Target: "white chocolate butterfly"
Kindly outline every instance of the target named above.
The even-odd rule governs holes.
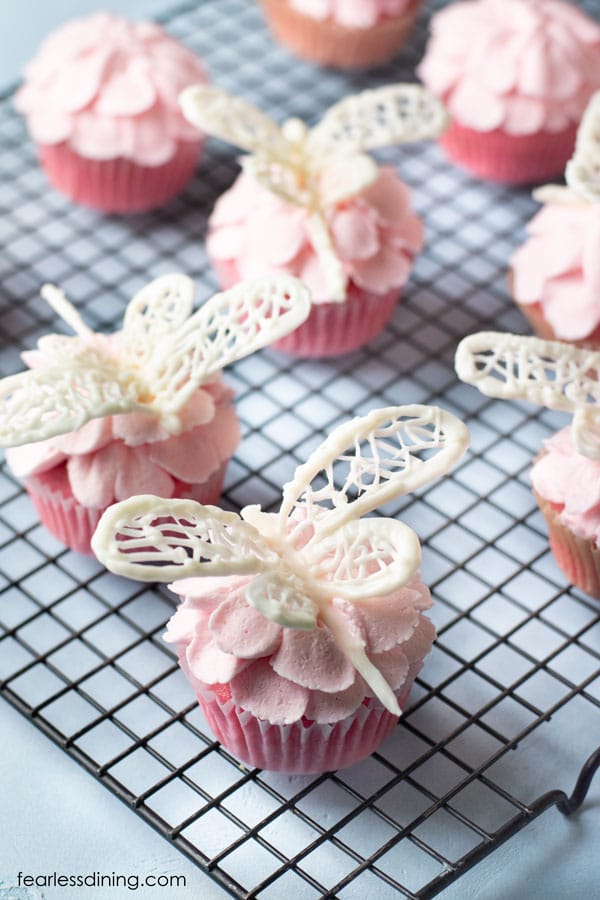
[[[498,398],[527,400],[553,410],[569,411],[574,414],[572,426],[574,443],[578,452],[592,459],[600,459],[600,382],[597,377],[600,370],[600,353],[562,342],[506,333],[480,332],[464,338],[458,346],[455,361],[456,372],[461,380],[475,386],[485,395]]]
[[[91,544],[98,558],[113,572],[144,581],[168,581],[193,576],[253,575],[245,591],[246,601],[268,619],[290,628],[315,629],[318,619],[327,625],[344,653],[387,708],[400,715],[393,691],[367,656],[361,635],[350,632],[333,599],[368,604],[368,597],[386,595],[406,585],[419,569],[420,555],[419,539],[408,526],[388,518],[359,518],[379,506],[419,488],[446,473],[468,448],[469,436],[465,425],[451,414],[434,407],[413,405],[380,409],[337,428],[285,486],[279,514],[264,514],[258,506],[245,507],[240,515],[186,500],[163,500],[146,494],[114,505],[104,513]]]
[[[446,128],[448,120],[443,105],[422,86],[411,84],[394,84],[348,97],[331,107],[317,126],[310,130],[300,119],[289,119],[281,128],[265,114],[246,101],[232,96],[212,86],[202,84],[186,88],[179,97],[184,117],[201,130],[239,147],[251,154],[247,161],[250,172],[266,188],[287,202],[307,208],[311,213],[309,224],[311,240],[323,267],[332,300],[342,302],[346,299],[347,278],[335,251],[325,215],[334,206],[359,194],[377,179],[377,163],[364,152],[400,143],[409,143],[436,137]]]
[[[310,292],[295,278],[284,276],[267,277],[239,284],[227,292],[216,294],[192,315],[194,288],[192,280],[183,275],[164,275],[143,288],[126,307],[123,330],[116,335],[95,334],[82,321],[78,313],[57,288],[46,284],[41,294],[76,332],[75,338],[51,333],[37,343],[45,365],[0,380],[0,446],[9,447],[37,441],[76,430],[92,418],[137,411],[156,416],[167,430],[175,435],[182,429],[178,413],[197,389],[225,366],[269,344],[298,327],[310,313]]]
[[[600,91],[598,91],[590,99],[578,128],[574,155],[566,165],[565,174],[567,186],[555,185],[546,185],[534,190],[533,196],[539,203],[555,203],[565,205],[577,205],[600,202]]]

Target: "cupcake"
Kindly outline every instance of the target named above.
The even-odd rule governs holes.
[[[241,284],[228,293],[216,295],[192,316],[193,282],[182,274],[159,277],[136,295],[127,308],[122,331],[108,335],[92,333],[59,290],[47,285],[41,293],[78,336],[48,335],[40,339],[37,349],[22,354],[31,370],[0,380],[0,446],[7,447],[7,461],[14,474],[22,479],[43,523],[54,536],[78,552],[90,553],[90,539],[105,507],[141,491],[211,503],[219,499],[227,463],[239,441],[239,428],[230,390],[220,378],[222,367],[257,350],[293,328],[308,315],[310,304],[305,288],[292,278],[279,277]]]
[[[535,496],[548,525],[551,548],[557,562],[571,583],[600,599],[600,381],[598,377],[600,354],[564,343],[501,333],[478,333],[465,338],[458,346],[455,369],[462,380],[475,385],[482,393],[494,397],[528,400],[551,409],[571,411],[574,415],[572,426],[565,428],[546,441],[532,468],[531,477]]]
[[[287,48],[302,58],[322,65],[343,68],[352,68],[373,66],[391,60],[403,45],[416,17],[422,0],[356,0],[350,4],[347,0],[261,0],[270,27],[275,37]]]
[[[201,60],[151,22],[132,22],[105,12],[69,22],[50,34],[26,69],[24,82],[16,96],[16,106],[25,116],[42,165],[52,185],[75,201],[105,212],[133,213],[159,206],[177,194],[194,174],[202,146],[202,136],[183,119],[178,106],[178,93],[188,85],[207,79]]]
[[[234,185],[219,199],[209,221],[207,250],[224,288],[243,278],[270,272],[286,272],[302,279],[312,292],[313,308],[306,324],[276,346],[302,357],[339,355],[367,343],[381,331],[393,313],[409,274],[414,256],[423,247],[423,225],[411,210],[409,189],[390,166],[379,167],[364,151],[436,136],[446,124],[445,112],[438,101],[417,85],[394,85],[349,97],[332,107],[315,129],[309,130],[297,119],[288,120],[281,130],[271,119],[247,103],[209,86],[198,85],[185,91],[180,98],[184,115],[199,128],[250,152]]]
[[[478,177],[510,184],[525,184],[543,181],[561,173],[573,150],[577,126],[592,93],[600,87],[600,26],[574,6],[561,0],[468,0],[454,3],[434,16],[431,25],[432,34],[418,72],[422,80],[447,106],[452,122],[440,141],[448,156]]]
[[[515,301],[538,335],[549,340],[562,340],[593,349],[600,349],[600,195],[598,171],[600,164],[600,147],[597,136],[600,125],[600,91],[589,103],[578,131],[575,154],[566,167],[566,178],[569,186],[548,185],[534,191],[534,198],[543,203],[543,209],[527,224],[528,240],[511,256],[509,280]]]
[[[432,600],[419,575],[420,549],[418,538],[406,525],[392,519],[360,517],[442,475],[462,456],[468,445],[468,430],[457,418],[437,408],[413,405],[380,409],[339,426],[284,487],[280,513],[263,513],[258,505],[244,508],[239,515],[187,501],[163,501],[151,496],[136,497],[109,508],[102,518],[91,544],[97,556],[111,571],[146,581],[177,579],[171,589],[183,599],[167,628],[166,640],[173,644],[215,736],[229,750],[249,765],[291,773],[321,772],[351,765],[371,753],[394,727],[436,633],[424,613]]]

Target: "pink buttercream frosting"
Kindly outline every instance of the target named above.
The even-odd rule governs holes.
[[[593,204],[562,205],[549,203],[528,224],[529,239],[515,252],[511,260],[514,298],[522,305],[539,303],[544,316],[559,339],[579,340],[590,336],[600,324],[600,206]]]
[[[330,300],[325,274],[311,241],[308,223],[310,212],[305,208],[287,203],[262,186],[248,172],[243,171],[232,186],[219,200],[210,219],[207,251],[213,259],[223,262],[234,262],[239,279],[254,277],[274,272],[283,272],[299,278],[311,289],[313,303],[324,303]],[[407,281],[414,256],[422,248],[424,237],[423,226],[411,209],[409,189],[391,167],[381,167],[377,181],[355,197],[332,208],[326,214],[335,249],[349,279],[359,287],[376,294],[402,288]]]
[[[401,15],[414,5],[414,0],[289,0],[290,5],[299,12],[317,20],[322,21],[329,19],[345,27],[362,29],[369,28],[384,18]]]
[[[578,123],[593,92],[600,87],[600,25],[574,6],[561,0],[468,0],[454,3],[434,16],[431,23],[432,35],[418,73],[429,89],[444,100],[450,113],[461,125],[484,132],[500,129],[511,135],[530,135],[541,131],[560,132]]]
[[[155,416],[140,411],[92,419],[76,431],[6,450],[6,458],[14,474],[22,479],[65,466],[69,485],[76,500],[85,507],[101,508],[139,493],[152,493],[162,497],[173,497],[177,481],[192,484],[202,484],[231,457],[239,442],[239,423],[231,402],[233,392],[217,377],[199,388],[178,413],[182,432],[175,436],[169,433]],[[94,335],[89,338],[90,350],[101,348],[118,356],[120,336],[118,332],[111,335]],[[32,369],[51,364],[40,349],[21,353],[24,362]]]
[[[124,158],[144,166],[159,166],[171,160],[181,142],[199,143],[198,131],[186,122],[179,109],[178,96],[187,85],[207,81],[205,69],[197,57],[151,22],[131,22],[110,13],[98,13],[89,17],[71,21],[50,34],[25,72],[25,82],[16,95],[16,106],[25,115],[34,140],[41,145],[67,144],[81,156],[96,160]]]
[[[282,626],[268,620],[245,600],[245,587],[253,577],[230,576],[221,578],[190,578],[174,583],[171,590],[185,598],[168,625],[165,640],[175,645],[182,666],[197,694],[216,684],[227,684],[235,704],[259,718],[274,724],[290,724],[303,718],[320,723],[333,723],[352,715],[372,692],[339,647],[328,627],[319,621],[315,629],[307,631]],[[349,632],[359,636],[369,658],[396,692],[419,671],[423,657],[430,651],[436,633],[433,625],[422,613],[432,602],[428,590],[416,576],[407,586],[389,595],[368,598],[356,603],[340,600],[333,601]]]
[[[600,543],[600,461],[591,459],[579,453],[574,445],[571,427],[566,427],[544,443],[544,452],[535,463],[531,472],[532,483],[538,494],[546,500],[562,507],[559,512],[560,520],[578,536]]]

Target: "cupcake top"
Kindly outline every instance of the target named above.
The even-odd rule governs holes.
[[[384,197],[391,181],[388,173],[381,178],[377,164],[365,151],[400,143],[407,143],[437,136],[447,124],[442,104],[420,86],[397,84],[349,97],[332,107],[317,126],[310,130],[300,120],[290,119],[280,129],[268,116],[244,101],[207,85],[199,85],[186,89],[180,97],[185,117],[199,128],[250,152],[244,163],[244,178],[215,211],[215,222],[233,226],[211,240],[211,251],[223,258],[236,251],[236,225],[259,204],[257,239],[240,255],[256,258],[256,266],[269,256],[270,268],[285,267],[293,257],[301,256],[308,244],[317,256],[318,274],[301,264],[302,277],[312,279],[319,298],[326,293],[328,301],[345,301],[351,269],[345,262],[351,253],[357,269],[380,270],[383,282],[389,281],[389,250],[392,243],[403,243],[409,251],[420,246],[422,235],[412,216],[408,216],[406,192],[394,185],[391,189],[400,209],[392,211],[393,199]],[[263,235],[268,245],[255,253]],[[369,283],[377,278],[373,270],[366,277]]]
[[[280,513],[268,515],[257,506],[245,507],[240,515],[187,501],[167,501],[151,496],[136,497],[108,508],[91,542],[95,554],[111,571],[147,581],[176,579],[175,592],[190,597],[170,625],[168,639],[188,646],[185,655],[190,670],[198,681],[222,682],[246,674],[240,683],[257,713],[286,722],[308,713],[318,714],[310,691],[328,694],[349,692],[346,703],[359,705],[367,689],[393,713],[399,714],[388,651],[395,650],[403,680],[423,646],[433,639],[430,627],[421,623],[420,611],[429,605],[428,594],[417,579],[421,548],[416,534],[398,520],[360,517],[442,475],[462,456],[468,445],[468,430],[457,418],[436,408],[415,405],[377,410],[339,426],[284,487]],[[264,706],[253,686],[254,674],[265,687]],[[318,716],[326,716],[327,697]],[[415,635],[415,646],[402,649]],[[210,578],[203,589],[199,578]]]
[[[289,0],[290,5],[300,13],[320,21],[331,20],[345,27],[355,29],[365,29],[371,27],[384,18],[401,15],[414,5],[414,0],[356,0],[350,3],[346,0]]]
[[[515,299],[522,304],[540,303],[544,317],[550,324],[557,337],[567,340],[581,340],[590,336],[600,324],[600,166],[600,91],[591,98],[578,129],[574,155],[567,165],[565,175],[568,186],[549,185],[536,189],[532,195],[545,206],[527,225],[529,238],[513,255],[510,261]]]
[[[600,366],[600,352],[582,349],[571,344],[514,334],[494,332],[479,332],[464,338],[457,348],[455,363],[457,375],[462,381],[475,385],[484,395],[506,399],[526,400],[551,409],[573,412],[572,440],[578,454],[591,460],[600,460],[600,382],[597,377]]]
[[[0,380],[0,446],[12,447],[44,440],[77,431],[75,445],[103,442],[109,431],[132,445],[164,438],[164,434],[178,434],[187,426],[195,427],[210,420],[215,407],[209,391],[198,393],[204,384],[213,382],[224,366],[288,334],[305,320],[310,310],[308,291],[294,278],[282,276],[241,283],[229,291],[216,295],[192,314],[194,284],[184,275],[167,275],[153,281],[135,296],[126,309],[122,330],[113,335],[96,334],[87,327],[76,310],[57,288],[47,285],[42,290],[43,296],[76,333],[75,337],[53,334],[40,338],[37,350],[22,355],[30,370]],[[94,419],[93,427],[80,430]]]
[[[206,245],[209,256],[215,260],[234,262],[240,278],[255,277],[258,273],[284,271],[297,277],[308,287],[314,304],[329,302],[332,298],[326,271],[314,249],[311,211],[306,207],[291,205],[262,185],[244,165],[244,170],[230,189],[220,197],[211,216]],[[410,190],[392,167],[382,166],[376,180],[359,194],[326,211],[324,217],[331,239],[332,248],[341,266],[344,278],[365,290],[380,295],[403,287],[408,279],[413,258],[424,244],[424,228],[419,218],[412,212]]]
[[[445,102],[450,113],[461,125],[484,132],[500,129],[512,135],[528,135],[542,131],[559,132],[578,122],[592,93],[600,86],[600,26],[574,6],[561,0],[467,0],[452,4],[435,15],[431,24],[432,34],[418,72],[425,84]]]
[[[178,95],[187,85],[206,80],[205,68],[197,57],[152,22],[130,22],[116,15],[103,12],[69,22],[52,32],[43,43],[37,55],[25,70],[25,82],[16,95],[16,106],[26,117],[32,137],[39,144],[50,145],[66,143],[80,156],[97,160],[110,160],[121,157],[145,166],[160,166],[174,157],[179,141],[199,141],[199,134],[183,119],[178,104]]]

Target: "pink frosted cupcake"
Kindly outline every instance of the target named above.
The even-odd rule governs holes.
[[[143,580],[177,580],[171,588],[184,600],[170,622],[165,639],[175,645],[181,665],[219,742],[249,765],[292,773],[311,773],[352,765],[376,749],[395,725],[436,633],[423,613],[431,604],[430,594],[419,578],[420,548],[417,536],[399,521],[360,516],[444,474],[466,451],[469,433],[458,419],[434,407],[408,406],[378,410],[338,427],[285,487],[280,513],[268,515],[255,506],[242,509],[241,516],[185,501],[161,501],[154,496],[137,497],[106,511],[93,538],[93,550],[111,571]],[[333,469],[341,477],[342,491],[334,488]]]
[[[302,58],[327,66],[349,68],[373,66],[385,62],[394,57],[405,41],[417,15],[422,0],[356,0],[350,4],[347,0],[261,0],[270,27],[274,35],[282,44]]]
[[[546,442],[531,471],[534,494],[548,525],[551,548],[558,564],[572,583],[593,596],[600,598],[600,381],[598,377],[600,354],[564,343],[508,334],[480,333],[465,338],[457,349],[456,370],[462,380],[475,385],[485,395],[510,399],[523,399],[554,409],[571,411],[574,415],[572,426],[561,430]]]
[[[164,203],[179,192],[195,172],[203,139],[182,117],[177,102],[179,92],[188,85],[207,79],[200,59],[151,22],[134,23],[105,12],[66,23],[49,36],[25,72],[25,80],[16,97],[17,108],[26,116],[29,130],[38,148],[39,157],[52,185],[75,201],[106,212],[130,213],[146,210]]]
[[[7,460],[16,477],[22,478],[43,523],[54,536],[78,552],[90,553],[90,539],[104,509],[112,503],[145,490],[162,496],[190,498],[207,504],[219,500],[227,463],[239,441],[239,427],[232,403],[232,393],[220,378],[221,367],[258,349],[295,326],[308,314],[310,304],[304,288],[290,278],[242,284],[228,294],[219,294],[192,316],[193,283],[184,276],[165,276],[149,284],[131,302],[126,311],[123,330],[111,335],[93,334],[57,288],[45,287],[43,295],[77,333],[76,338],[50,334],[39,341],[38,349],[22,355],[31,370],[0,381],[0,445],[8,447]]]
[[[592,93],[600,87],[600,26],[574,6],[561,0],[468,0],[454,3],[433,17],[431,38],[418,71],[425,84],[446,103],[453,122],[440,141],[448,156],[479,177],[511,184],[525,184],[543,181],[561,173],[573,150],[577,125]]]
[[[552,340],[560,339],[594,349],[600,349],[600,183],[597,175],[600,165],[600,149],[597,138],[600,126],[600,91],[590,101],[578,130],[575,154],[566,166],[566,177],[569,187],[549,185],[534,191],[534,197],[546,205],[528,224],[528,239],[511,258],[510,282],[513,295],[521,310],[540,337]]]
[[[318,125],[310,131],[300,120],[288,120],[281,129],[259,110],[216,89],[199,85],[184,91],[181,101],[185,116],[203,130],[251,151],[234,186],[220,198],[209,221],[207,250],[224,288],[253,273],[286,272],[299,277],[310,288],[314,307],[305,325],[278,344],[279,348],[299,356],[333,356],[358,348],[376,336],[390,319],[409,276],[414,257],[423,245],[423,226],[411,210],[409,190],[391,167],[379,167],[364,150],[436,136],[446,125],[446,116],[439,102],[417,85],[394,85],[350,97],[333,106]]]
[[[531,476],[535,496],[547,523],[551,548],[558,564],[570,581],[592,596],[600,599],[600,460],[579,452],[574,440],[571,427],[567,427],[545,442],[544,449],[533,466]]]

